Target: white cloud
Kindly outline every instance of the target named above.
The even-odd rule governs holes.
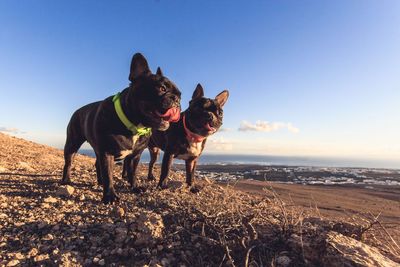
[[[219,129],[218,132],[227,132],[233,130],[231,128],[227,128],[223,127]]]
[[[0,132],[4,132],[14,134],[22,134],[25,132],[21,132],[19,129],[15,128],[4,127],[0,126]]]
[[[222,137],[217,138],[215,137],[211,137],[207,139],[207,143],[206,146],[207,150],[212,151],[229,151],[233,150],[233,143],[230,141],[226,140]]]
[[[240,126],[238,130],[241,131],[251,131],[266,132],[270,132],[275,131],[286,128],[289,131],[293,133],[298,133],[299,129],[290,123],[276,122],[272,122],[258,120],[255,124],[253,124],[247,121],[242,121]]]

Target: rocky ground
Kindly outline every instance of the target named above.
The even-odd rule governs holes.
[[[269,194],[255,196],[219,185],[206,179],[198,182],[202,190],[197,194],[192,194],[185,188],[181,174],[173,173],[170,186],[167,190],[155,190],[155,184],[142,181],[147,190],[139,195],[131,194],[125,181],[116,178],[116,189],[122,198],[118,205],[105,205],[101,203],[101,188],[96,185],[94,162],[92,158],[80,155],[76,157],[72,174],[73,186],[59,186],[63,162],[62,151],[6,135],[0,133],[0,266],[196,266],[398,266],[400,250],[395,240],[374,238],[379,222],[373,221],[350,222],[324,219],[313,211],[287,204],[274,194],[273,188],[266,189]],[[145,168],[141,166],[138,176],[145,177]],[[121,167],[117,166],[114,177],[120,177]]]

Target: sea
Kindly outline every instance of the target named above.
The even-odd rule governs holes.
[[[299,156],[285,156],[263,155],[243,155],[221,154],[203,154],[200,158],[198,164],[219,165],[229,165],[248,164],[272,166],[304,166],[327,167],[359,168],[372,168],[395,169],[400,169],[400,158],[398,161],[394,160],[363,159],[353,158],[325,157]],[[145,150],[142,155],[141,159],[141,163],[148,163],[150,159],[149,151]],[[79,153],[94,157],[95,155],[92,149],[81,149]],[[176,159],[175,163],[184,163],[184,161]],[[160,162],[162,158],[162,153],[158,160]]]

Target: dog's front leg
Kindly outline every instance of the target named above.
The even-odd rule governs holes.
[[[113,183],[113,172],[114,156],[106,153],[102,151],[99,155],[98,162],[100,169],[103,187],[103,200],[104,204],[112,203],[119,200],[119,198],[115,191]]]
[[[131,162],[131,155],[128,155],[123,161],[123,170],[121,175],[123,179],[129,180],[128,175],[129,170]]]
[[[173,160],[174,155],[168,152],[165,152],[163,157],[161,170],[160,181],[159,179],[158,187],[162,188],[166,188],[166,178],[168,177],[169,173]]]
[[[127,170],[128,181],[130,185],[130,186],[134,193],[140,193],[141,191],[141,190],[138,186],[136,174],[139,161],[140,161],[141,153],[139,153],[131,158],[129,164],[129,166]]]
[[[186,182],[188,187],[190,187],[190,191],[193,193],[195,193],[199,192],[199,189],[197,187],[193,186],[193,184],[192,182],[194,178],[196,166],[197,164],[197,158],[193,159],[190,159],[185,161],[186,171]]]

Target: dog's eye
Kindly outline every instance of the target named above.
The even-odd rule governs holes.
[[[161,86],[160,86],[159,90],[161,93],[165,93],[167,90],[165,86],[163,85]]]

